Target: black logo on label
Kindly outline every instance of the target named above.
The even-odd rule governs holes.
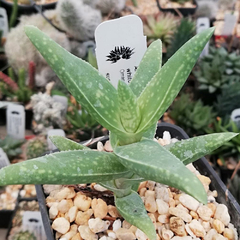
[[[116,63],[118,60],[123,59],[129,59],[132,57],[130,56],[134,54],[133,50],[135,50],[130,48],[130,47],[119,46],[121,47],[115,47],[115,49],[111,51],[107,57],[108,58],[107,61],[111,61],[112,63]]]

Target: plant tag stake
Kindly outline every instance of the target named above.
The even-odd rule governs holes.
[[[24,139],[25,137],[25,111],[24,107],[20,105],[10,104],[9,106],[8,104],[7,115],[7,131],[8,135],[16,139]]]
[[[57,148],[52,142],[49,137],[52,136],[60,136],[65,137],[65,132],[61,129],[52,129],[48,131],[47,137],[48,147],[50,151],[56,150]]]
[[[0,8],[0,31],[2,31],[3,32],[2,37],[6,37],[5,38],[7,37],[8,29],[9,29],[8,24],[7,12],[6,11],[4,8]]]
[[[232,35],[235,27],[237,23],[237,16],[232,14],[225,14],[224,20],[224,24],[222,32],[222,35],[226,35],[227,36]]]
[[[23,229],[26,230],[27,230],[35,235],[37,240],[46,240],[46,236],[45,233],[41,216],[41,213],[37,211],[25,211],[23,214],[23,221],[22,219],[23,225]]]
[[[146,40],[146,36],[143,35],[143,24],[141,20],[138,16],[134,15],[129,15],[121,18],[104,22],[98,26],[95,32],[96,46],[96,55],[98,66],[99,72],[105,76],[113,85],[116,89],[119,80],[129,83],[137,69],[138,66],[147,48]]]
[[[0,148],[0,169],[6,166],[10,165],[10,162],[6,154],[3,150],[4,149]]]
[[[203,18],[198,18],[197,21],[197,34],[198,34],[203,31],[209,28],[210,26],[210,22],[209,18],[205,17],[201,17]],[[202,52],[200,56],[201,57],[205,56],[209,54],[209,42],[208,42]]]
[[[239,129],[240,127],[240,108],[233,110],[230,117],[233,122],[235,122],[235,123],[238,127]]]
[[[54,96],[52,97],[55,101],[61,103],[64,107],[64,111],[63,109],[64,116],[67,112],[68,105],[68,101],[67,97],[63,96],[56,95],[52,95]]]

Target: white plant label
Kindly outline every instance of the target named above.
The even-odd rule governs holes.
[[[65,115],[67,112],[68,105],[68,101],[67,97],[64,96],[54,95],[51,97],[55,100],[54,101],[61,103],[64,107],[64,110],[63,111]]]
[[[0,148],[0,169],[6,166],[10,165],[10,162],[6,154],[3,150],[4,149]]]
[[[231,120],[235,122],[239,127],[240,125],[240,108],[233,110],[231,114]]]
[[[64,131],[61,129],[52,129],[48,131],[47,139],[48,145],[49,150],[52,151],[57,149],[57,148],[52,142],[49,137],[52,136],[60,136],[64,137],[66,136]]]
[[[3,33],[2,37],[6,37],[5,38],[7,37],[8,29],[9,29],[8,24],[7,12],[6,11],[4,8],[0,8],[0,31],[4,32]]]
[[[24,139],[25,137],[25,110],[23,106],[22,105],[10,104],[7,109],[7,134],[12,137],[16,139]]]
[[[236,15],[231,14],[227,13],[224,18],[224,23],[222,31],[222,35],[227,36],[232,35],[238,19]]]
[[[197,34],[198,34],[207,29],[210,27],[210,22],[209,18],[205,17],[201,17],[203,18],[198,18],[197,21]],[[200,56],[201,57],[208,55],[209,51],[209,41],[204,48]]]
[[[34,234],[37,240],[47,240],[43,225],[42,219],[41,217],[41,213],[37,211],[25,211],[23,214],[23,221],[22,219],[23,229],[28,231]]]
[[[141,60],[144,54],[147,49],[146,36],[143,35],[143,25],[142,20],[138,16],[134,15],[129,15],[121,18],[107,21],[100,24],[97,28],[95,32],[96,48],[96,56],[98,65],[98,69],[100,73],[108,79],[112,83],[115,88],[117,88],[118,82],[120,80],[124,81],[125,83],[129,83],[134,75]]]

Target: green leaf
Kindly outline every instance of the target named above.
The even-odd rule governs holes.
[[[139,125],[141,118],[138,105],[137,104],[137,99],[131,89],[127,84],[120,80],[118,83],[118,96],[120,115],[121,121],[124,128],[127,132],[129,132],[134,133]]]
[[[76,57],[68,52],[34,26],[25,26],[25,32],[26,34],[34,45],[39,51],[67,88],[76,99],[100,124],[111,131],[120,132],[124,132],[120,119],[118,109],[118,99],[116,90],[108,80],[98,73],[99,72],[88,63]]]
[[[55,153],[31,160],[26,161],[8,166],[0,170],[0,186],[15,184],[76,184],[103,181],[107,181],[112,179],[124,177],[129,175],[129,170],[127,169],[121,164],[119,162],[114,154],[105,152],[89,151],[82,151],[76,150],[74,151],[70,151]]]
[[[121,215],[126,221],[135,226],[141,230],[147,235],[150,240],[156,240],[156,231],[151,219],[150,218],[147,214],[145,207],[141,198],[137,193],[132,191],[132,193],[127,196],[120,198],[115,196],[115,204],[117,209]]]
[[[148,47],[148,48],[140,63],[136,72],[134,76],[129,85],[133,92],[138,98],[142,92],[146,87],[148,83],[159,70],[160,70],[162,62],[162,43],[160,39],[155,41]]]
[[[144,131],[157,122],[176,97],[191,71],[203,49],[205,45],[213,34],[214,28],[212,28],[204,31],[194,37],[181,47],[155,75],[141,94],[138,99],[138,103],[140,108],[141,115],[144,116],[139,127],[138,132]]]
[[[140,142],[124,146],[116,147],[113,152],[119,157],[119,161],[130,170],[134,172],[145,179],[155,181],[160,183],[165,184],[183,191],[187,193],[195,198],[200,202],[207,203],[207,197],[206,193],[202,184],[196,176],[186,168],[184,164],[177,158],[171,153],[162,146],[156,142],[152,140],[145,139]]]
[[[49,136],[50,139],[57,148],[61,151],[78,150],[91,150],[91,149],[85,146],[75,142],[71,140],[61,136]]]
[[[167,145],[164,147],[168,150],[173,154],[179,159],[186,165],[210,153],[219,147],[233,138],[238,134],[234,133],[230,133],[226,132],[227,133],[218,133],[205,135],[184,140],[182,140],[173,144]]]

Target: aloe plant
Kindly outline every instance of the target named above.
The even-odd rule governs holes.
[[[84,61],[70,54],[35,27],[26,25],[25,30],[27,35],[72,94],[82,105],[99,123],[110,131],[110,141],[113,148],[113,153],[107,152],[98,152],[61,137],[53,136],[51,139],[58,148],[60,152],[9,166],[0,170],[0,185],[15,184],[74,184],[96,182],[114,192],[115,204],[118,210],[126,220],[144,232],[150,240],[156,240],[156,230],[144,207],[143,203],[139,195],[135,192],[137,184],[144,180],[151,180],[172,186],[187,193],[203,203],[207,204],[207,195],[202,184],[196,176],[184,166],[211,151],[237,135],[233,133],[213,134],[182,141],[166,148],[154,141],[156,123],[175,98],[191,71],[205,45],[211,36],[214,29],[209,29],[194,37],[188,42],[161,68],[161,41],[157,40],[150,45],[129,86],[120,80],[116,90],[107,79],[100,75],[98,71]]]

